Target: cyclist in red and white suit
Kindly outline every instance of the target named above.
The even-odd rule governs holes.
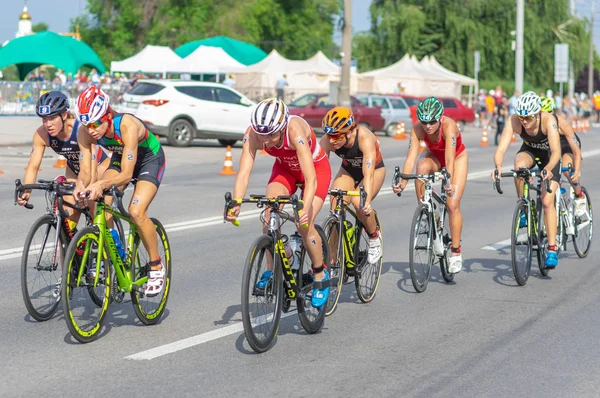
[[[266,197],[274,197],[282,195],[291,195],[297,191],[297,184],[302,184],[304,206],[298,225],[308,224],[308,228],[299,228],[298,231],[302,237],[304,245],[311,259],[315,281],[327,280],[329,276],[323,261],[322,244],[319,234],[315,230],[314,221],[328,193],[328,189],[331,179],[331,168],[327,157],[312,129],[305,120],[297,116],[290,116],[286,105],[280,100],[272,98],[261,101],[253,111],[251,117],[251,124],[245,133],[239,169],[233,193],[234,199],[241,199],[246,193],[255,158],[257,152],[263,149],[270,155],[276,158],[266,190]],[[313,289],[312,304],[317,309],[328,301],[329,287],[321,289]],[[231,209],[227,217],[229,221],[235,220],[241,211],[239,205]],[[259,283],[266,283],[272,275],[271,271],[267,271]]]

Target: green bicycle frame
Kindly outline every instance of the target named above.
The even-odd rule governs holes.
[[[281,257],[284,274],[286,292],[288,299],[292,300],[297,297],[297,283],[295,278],[293,274],[293,271],[286,254],[284,245],[283,241],[280,235],[278,239],[275,243],[275,248],[276,252]]]

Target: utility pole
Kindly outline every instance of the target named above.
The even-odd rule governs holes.
[[[342,61],[338,103],[340,106],[351,107],[350,94],[350,73],[352,42],[352,17],[351,13],[352,9],[352,0],[344,0],[343,22],[342,33]]]
[[[523,42],[524,35],[523,33],[524,27],[524,0],[517,0],[517,25],[516,34],[515,71],[515,90],[523,94],[524,57]]]
[[[573,61],[571,60],[569,61],[568,94],[568,98],[573,98],[574,96],[575,81],[574,74],[574,68]],[[571,18],[576,16],[575,4],[575,0],[570,0],[570,16]]]
[[[590,31],[589,54],[588,79],[588,95],[591,99],[593,95],[594,83],[594,79],[593,75],[594,67],[593,63],[594,57],[593,58],[594,52],[593,38],[594,24],[595,0],[592,0],[591,9]]]

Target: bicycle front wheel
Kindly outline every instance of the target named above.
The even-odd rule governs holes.
[[[274,254],[274,245],[273,238],[267,235],[262,235],[252,245],[246,260],[242,282],[241,309],[245,335],[248,342],[252,349],[259,354],[271,348],[275,341],[280,322],[283,300],[283,276],[279,256]],[[271,271],[271,277],[263,277],[265,271]]]
[[[514,213],[511,228],[511,258],[513,273],[519,286],[524,286],[527,282],[530,272],[532,257],[532,238],[533,228],[529,228],[532,220],[527,220],[526,224],[521,222],[523,213],[527,219],[528,211],[527,203],[523,200],[518,200]]]
[[[444,227],[442,233],[442,241],[444,248],[444,255],[440,257],[439,262],[441,274],[445,282],[448,283],[452,282],[455,274],[449,272],[449,257],[452,256],[451,248],[452,246],[452,240],[449,221],[449,216],[447,211],[444,211]]]
[[[323,229],[327,238],[329,254],[329,261],[326,263],[328,267],[332,281],[330,285],[329,297],[326,310],[326,316],[331,315],[337,307],[343,284],[344,266],[345,262],[344,239],[344,231],[338,218],[332,215],[328,217],[323,226]]]
[[[62,305],[67,326],[75,339],[83,343],[87,343],[96,339],[100,334],[110,302],[111,291],[110,287],[112,278],[111,263],[106,254],[108,249],[99,247],[99,229],[95,226],[90,226],[82,229],[72,238],[65,255],[62,277]],[[95,277],[89,278],[89,267],[95,267]],[[99,307],[95,302],[94,297],[102,303]],[[93,289],[93,295],[89,290]]]
[[[383,238],[380,221],[377,212],[373,210],[375,216],[377,228],[379,231],[381,242],[381,256],[378,262],[372,264],[368,262],[368,246],[369,238],[365,229],[362,230],[360,241],[366,243],[364,249],[359,247],[359,261],[355,278],[355,286],[358,297],[364,303],[369,303],[374,299],[378,286],[380,278],[383,260]]]
[[[40,322],[50,319],[56,311],[60,303],[60,281],[61,271],[60,266],[67,243],[67,238],[61,230],[57,229],[55,215],[46,214],[34,222],[25,240],[21,262],[21,286],[24,303],[31,317]]]
[[[301,324],[307,333],[314,334],[320,330],[324,322],[327,304],[319,308],[314,308],[311,303],[312,295],[312,284],[314,280],[313,276],[311,260],[305,248],[303,246],[301,255],[302,261],[302,266],[299,270],[299,277],[297,278],[298,288],[297,304],[298,314]],[[326,236],[323,230],[318,224],[314,226],[321,239],[322,244],[323,260],[329,259],[329,247]]]
[[[417,208],[414,215],[411,227],[411,231],[409,251],[409,260],[411,279],[415,290],[420,293],[426,290],[431,273],[433,262],[433,257],[431,229],[432,225],[431,216],[427,207],[425,204],[420,204]]]
[[[593,215],[591,199],[590,200],[589,194],[586,188],[582,186],[582,191],[584,192],[587,204],[585,213],[580,216],[574,216],[574,226],[575,232],[573,240],[573,245],[578,257],[583,258],[588,255],[591,245],[593,229]]]
[[[544,222],[543,206],[540,200],[530,203],[537,203],[535,212],[536,216],[534,227],[535,225],[536,229],[531,231],[532,236],[532,240],[535,240],[532,250],[535,250],[539,268],[541,275],[545,277],[549,275],[549,270],[545,266],[544,259],[545,247],[547,243],[546,230]]]

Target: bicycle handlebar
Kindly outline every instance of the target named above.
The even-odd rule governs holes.
[[[432,182],[436,182],[442,180],[442,190],[444,191],[448,185],[451,178],[451,174],[447,172],[446,168],[442,168],[439,172],[435,172],[430,174],[405,174],[400,172],[399,166],[396,166],[393,178],[393,185],[397,185],[400,183],[400,179],[406,180],[417,179],[424,180],[428,180]],[[398,193],[397,196],[400,197],[402,193]]]
[[[500,177],[528,178],[533,177],[537,177],[541,179],[545,177],[547,173],[545,169],[540,172],[537,168],[530,169],[522,167],[517,170],[513,169],[509,172],[505,172],[501,173]],[[498,171],[497,168],[494,172],[494,188],[499,194],[503,194],[500,183],[501,180],[498,175]],[[552,194],[552,190],[550,188],[550,180],[544,180],[547,192]]]
[[[224,224],[227,222],[226,217],[229,210],[235,206],[245,203],[255,203],[260,208],[267,206],[273,208],[277,208],[282,204],[292,204],[296,220],[299,220],[303,207],[303,201],[299,199],[297,195],[284,195],[273,198],[269,198],[264,195],[257,195],[251,194],[249,198],[233,199],[231,192],[225,192]],[[240,224],[239,220],[235,220],[231,222],[235,226],[239,226]],[[308,228],[308,224],[301,224],[300,228]]]
[[[361,184],[359,190],[352,190],[332,189],[328,190],[328,194],[337,198],[345,196],[360,197],[359,206],[362,209],[366,203],[367,193]],[[370,214],[370,213],[366,215],[368,216]]]
[[[18,200],[25,191],[34,190],[42,190],[57,193],[58,199],[58,209],[61,215],[65,218],[69,216],[64,210],[63,206],[64,204],[63,195],[72,195],[75,184],[67,182],[60,182],[53,180],[44,180],[40,179],[37,184],[22,184],[20,179],[15,179],[14,205],[18,204],[17,198]],[[79,211],[84,211],[87,209],[80,208],[70,204],[67,205]],[[35,205],[27,203],[23,206],[28,209],[33,209]]]

